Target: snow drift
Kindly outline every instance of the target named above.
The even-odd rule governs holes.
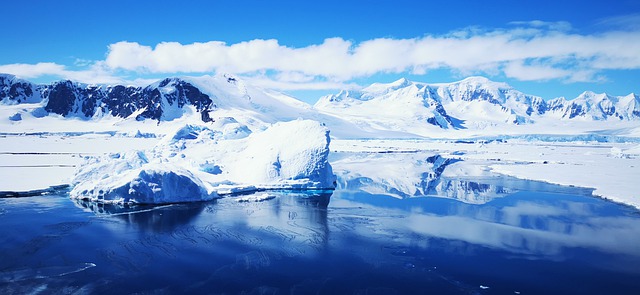
[[[262,132],[240,136],[236,128],[222,128],[218,131],[201,125],[187,125],[168,135],[151,150],[130,152],[125,154],[112,154],[100,157],[89,157],[75,174],[72,182],[73,188],[70,194],[72,198],[111,203],[141,203],[154,204],[211,200],[223,194],[268,189],[333,189],[335,185],[335,176],[328,161],[330,140],[328,128],[316,121],[296,120],[296,121],[276,123]],[[237,125],[237,121],[228,123]]]

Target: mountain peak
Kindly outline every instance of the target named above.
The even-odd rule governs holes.
[[[449,84],[456,84],[458,85],[462,84],[471,85],[476,87],[481,86],[491,86],[492,88],[507,89],[511,89],[512,87],[506,83],[502,82],[498,82],[494,81],[482,76],[471,76],[457,82],[451,83]]]
[[[12,74],[4,73],[0,73],[0,78],[9,79],[16,79],[16,76]]]
[[[585,91],[581,93],[578,97],[584,97],[595,96],[599,95],[599,94],[592,91]]]
[[[29,81],[23,79],[15,75],[6,73],[0,73],[0,84],[23,83],[21,84],[34,84]]]
[[[411,83],[411,81],[410,81],[404,77],[401,78],[389,84],[391,85],[400,87],[405,86]]]
[[[471,83],[495,83],[495,82],[483,76],[470,76],[466,78],[458,82]]]
[[[405,78],[401,78],[391,83],[374,83],[367,87],[363,89],[363,93],[364,92],[375,94],[381,94],[407,87],[413,84],[413,82]]]
[[[596,93],[592,91],[586,91],[582,93],[575,99],[578,101],[582,100],[595,102],[605,100],[617,100],[616,98],[612,97],[605,93]]]

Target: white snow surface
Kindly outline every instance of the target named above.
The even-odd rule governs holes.
[[[365,130],[393,131],[428,138],[467,138],[479,136],[539,134],[587,134],[600,131],[615,132],[620,136],[633,136],[633,128],[639,127],[640,99],[634,94],[618,97],[587,92],[572,100],[560,98],[547,101],[548,109],[541,107],[545,101],[540,97],[525,94],[504,83],[494,82],[482,77],[471,77],[457,82],[432,84],[411,81],[403,79],[390,83],[377,83],[358,91],[343,91],[320,98],[313,107],[321,113],[329,114],[350,122]],[[451,122],[443,121],[445,113],[451,118]]]
[[[190,77],[180,77],[180,79],[190,83],[212,98],[215,108],[208,113],[214,121],[212,128],[221,121],[233,120],[244,129],[236,131],[244,134],[263,130],[272,124],[304,118],[325,123],[332,131],[332,136],[339,138],[350,138],[415,137],[415,135],[400,131],[385,129],[384,130],[372,128],[366,124],[360,126],[342,118],[328,113],[319,112],[310,105],[285,94],[251,85],[239,78],[228,74],[217,74],[212,76]],[[202,120],[194,107],[187,105],[180,110],[176,105],[170,106],[163,99],[163,116],[162,121],[149,120],[137,121],[135,117],[145,110],[142,109],[126,118],[114,117],[108,114],[99,113],[91,118],[75,117],[65,118],[57,114],[47,113],[44,109],[46,102],[40,101],[17,104],[6,104],[0,101],[0,132],[16,133],[58,133],[81,132],[89,133],[102,132],[133,133],[139,132],[155,134],[161,136],[186,124],[202,124]],[[172,90],[167,87],[159,88],[161,94]]]
[[[154,146],[159,141],[155,138],[144,138],[129,136],[102,134],[86,134],[74,136],[66,134],[40,134],[36,135],[14,135],[0,136],[0,187],[0,191],[22,192],[46,189],[50,187],[69,184],[77,166],[83,164],[85,156],[97,156],[109,153],[124,153],[129,151],[149,148]]]
[[[98,157],[89,157],[86,163],[80,166],[72,181],[73,188],[70,193],[72,198],[87,199],[93,201],[117,203],[151,203],[155,204],[211,200],[225,193],[266,189],[334,189],[335,177],[328,161],[329,149],[329,130],[318,122],[305,120],[275,123],[264,131],[251,134],[246,137],[232,139],[238,134],[231,130],[233,136],[198,125],[187,125],[164,138],[153,149],[110,154]]]
[[[534,112],[528,116],[528,103],[536,107],[543,98],[524,94],[504,83],[494,82],[482,77],[473,77],[452,83],[430,84],[410,81],[403,79],[387,84],[377,83],[358,91],[343,91],[337,94],[323,97],[313,106],[282,93],[254,86],[237,77],[225,73],[212,76],[192,77],[180,77],[211,97],[215,106],[208,115],[216,122],[232,120],[237,123],[236,130],[240,135],[262,130],[275,123],[303,118],[322,122],[332,131],[332,137],[340,139],[369,138],[469,138],[481,136],[546,134],[557,135],[579,135],[604,133],[621,137],[640,137],[640,120],[632,118],[633,112],[640,112],[640,101],[635,94],[619,97],[587,92],[570,102],[563,98],[547,101],[551,108],[558,103],[558,108],[541,115]],[[0,131],[14,134],[29,133],[107,132],[128,134],[149,133],[161,136],[186,124],[202,124],[200,116],[191,105],[180,109],[165,106],[164,120],[160,122],[152,120],[136,121],[137,112],[126,118],[122,118],[100,113],[91,118],[64,117],[54,114],[45,113],[43,102],[30,102],[19,104],[0,104]],[[569,111],[577,108],[588,110],[590,113],[571,119],[567,118]],[[599,113],[615,109],[623,119],[612,116],[603,119]],[[447,122],[443,112],[460,121]],[[468,95],[474,91],[480,95],[469,102]],[[498,104],[487,102],[489,93]],[[161,87],[161,92],[172,91]]]
[[[138,202],[186,198],[164,182],[180,183],[195,190],[193,200],[210,199],[222,194],[251,191],[267,188],[298,188],[331,187],[334,179],[327,159],[330,128],[333,151],[379,153],[355,158],[334,160],[336,172],[348,180],[363,177],[387,182],[381,189],[396,188],[395,196],[415,195],[422,174],[435,167],[419,158],[406,159],[386,152],[413,151],[463,160],[445,168],[442,177],[476,177],[495,172],[526,179],[593,188],[595,195],[640,208],[637,180],[640,175],[640,121],[631,117],[640,107],[636,94],[618,97],[586,92],[570,104],[563,98],[547,101],[551,109],[556,104],[564,107],[548,111],[545,115],[526,115],[525,102],[540,101],[539,97],[525,95],[505,84],[474,77],[455,83],[429,84],[412,82],[404,79],[388,84],[374,84],[359,91],[345,91],[322,99],[313,107],[284,94],[252,86],[233,76],[217,75],[195,78],[183,78],[211,97],[217,107],[209,113],[214,122],[203,123],[198,113],[191,107],[167,113],[169,121],[136,120],[136,113],[126,119],[102,115],[91,118],[68,118],[46,113],[37,99],[21,104],[0,104],[0,191],[28,191],[73,182],[75,196],[124,202],[127,196],[117,197],[115,192],[123,193],[127,185],[147,190],[146,196],[136,196]],[[470,101],[462,99],[463,95],[476,89],[493,94],[506,109],[481,99]],[[439,102],[448,115],[465,121],[444,124],[436,111]],[[585,115],[571,119],[566,116],[572,108],[589,109]],[[478,203],[500,195],[487,191],[488,195],[462,201]],[[615,108],[623,118],[600,115]],[[483,139],[502,138],[508,141],[483,144]],[[381,163],[396,170],[385,171],[370,163]],[[427,123],[429,119],[437,121],[447,129]],[[90,156],[88,164],[82,164],[85,156]],[[74,176],[74,166],[81,171]],[[297,118],[318,121],[312,123]],[[455,143],[459,139],[470,143]]]
[[[561,185],[595,189],[592,195],[635,207],[640,209],[640,187],[637,181],[640,177],[640,146],[636,143],[604,143],[589,141],[553,142],[532,139],[526,140],[491,141],[482,140],[458,142],[451,140],[347,140],[333,141],[332,152],[358,152],[371,153],[366,160],[370,163],[379,163],[386,169],[400,169],[394,173],[384,173],[377,164],[359,165],[362,161],[352,158],[343,159],[333,162],[334,169],[338,175],[348,174],[351,179],[362,175],[372,180],[368,187],[389,192],[389,187],[394,188],[395,193],[402,192],[407,195],[414,195],[421,181],[419,175],[430,170],[423,164],[417,166],[420,154],[432,155],[437,154],[444,158],[449,158],[461,160],[446,167],[440,176],[447,178],[471,179],[485,177],[491,173],[498,173],[522,179],[534,180]],[[483,198],[460,198],[440,189],[440,195],[471,203],[482,202]],[[380,153],[385,152],[406,153],[403,160],[399,160],[399,154]],[[484,197],[485,202],[500,195],[494,194]]]

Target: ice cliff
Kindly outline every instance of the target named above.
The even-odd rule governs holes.
[[[220,129],[213,130],[204,125],[186,125],[166,137],[151,150],[91,157],[77,171],[72,182],[73,188],[70,194],[72,198],[111,203],[138,203],[155,204],[212,200],[224,194],[265,189],[333,189],[335,185],[335,176],[328,161],[330,140],[328,128],[316,121],[297,120],[275,124],[261,132],[248,134],[243,132],[247,128],[235,123]]]

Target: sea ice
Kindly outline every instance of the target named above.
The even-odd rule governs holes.
[[[640,146],[635,142],[600,142],[596,140],[565,140],[559,136],[557,141],[535,136],[526,138],[503,140],[488,140],[481,139],[463,140],[337,140],[332,143],[332,149],[338,153],[364,153],[376,155],[376,163],[387,163],[394,165],[391,159],[398,156],[393,153],[439,153],[442,157],[460,160],[450,165],[441,173],[442,178],[457,179],[484,178],[498,173],[524,180],[540,181],[553,184],[594,189],[592,195],[640,208],[640,201],[636,179],[640,176]],[[402,161],[406,165],[401,166],[406,172],[389,173],[383,178],[385,182],[377,181],[377,175],[383,173],[364,166],[360,169],[354,159],[342,158],[333,162],[337,174],[343,179],[364,176],[374,181],[365,183],[369,188],[382,183],[387,188],[395,188],[395,195],[399,191],[410,192],[421,183],[418,172],[426,172],[423,165],[411,165],[412,161]],[[404,176],[400,180],[393,174]],[[402,181],[394,184],[396,180]]]

